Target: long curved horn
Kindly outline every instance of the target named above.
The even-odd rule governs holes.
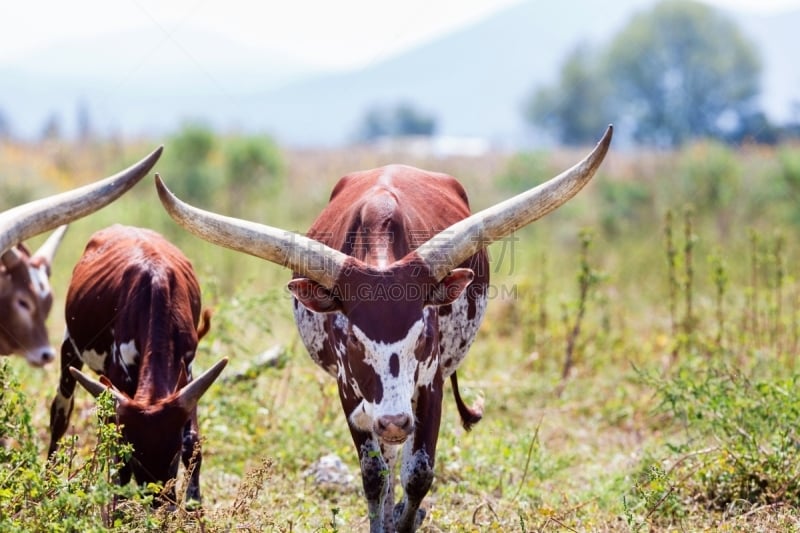
[[[437,280],[441,280],[451,271],[479,250],[553,211],[571,198],[589,182],[602,162],[609,148],[614,128],[610,125],[594,150],[579,163],[543,184],[479,212],[448,227],[418,247],[415,252],[429,267]]]
[[[73,377],[89,392],[96,398],[103,392],[108,390],[117,403],[124,403],[128,401],[127,397],[114,387],[106,385],[99,381],[92,378],[74,367],[70,367],[69,370]]]
[[[351,258],[346,254],[299,234],[278,228],[220,215],[194,207],[178,199],[166,186],[156,173],[155,184],[162,203],[169,214],[178,224],[199,237],[215,244],[258,257],[288,268],[312,279],[327,288],[331,289],[346,261]]]
[[[114,175],[96,182],[46,198],[30,202],[10,209],[0,214],[0,253],[7,250],[12,246],[29,238],[90,214],[115,200],[131,188],[144,176],[148,173],[158,160],[163,150],[161,145],[141,161]]]
[[[50,265],[52,265],[54,260],[55,254],[69,226],[65,224],[66,225],[59,226],[46,240],[37,250],[33,255],[33,257],[41,257]]]
[[[197,404],[202,396],[219,376],[228,362],[228,358],[223,358],[213,366],[198,377],[183,387],[177,394],[178,405],[186,411],[191,411]]]

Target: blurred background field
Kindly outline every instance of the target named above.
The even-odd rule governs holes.
[[[349,172],[398,162],[451,174],[464,183],[474,212],[536,185],[578,162],[612,121],[616,139],[598,174],[578,196],[557,211],[491,247],[492,283],[488,314],[458,377],[467,401],[485,400],[485,419],[468,434],[460,427],[447,386],[434,485],[423,505],[429,510],[422,531],[796,531],[800,525],[800,405],[797,394],[800,303],[797,264],[800,254],[800,79],[790,55],[798,5],[774,11],[745,11],[721,0],[710,5],[677,0],[616,2],[613,8],[576,0],[547,11],[538,0],[527,0],[480,11],[448,34],[398,51],[365,30],[352,64],[321,69],[295,62],[280,87],[263,76],[273,65],[269,54],[196,37],[194,23],[216,19],[221,40],[230,21],[212,5],[193,5],[176,16],[144,1],[128,7],[158,38],[140,39],[137,32],[86,36],[68,46],[50,41],[14,62],[0,52],[0,141],[0,211],[118,172],[163,143],[165,151],[155,169],[179,197],[206,209],[303,233],[325,204],[337,179]],[[151,510],[152,490],[114,489],[108,459],[118,446],[113,432],[98,422],[96,402],[78,390],[72,430],[56,463],[45,463],[49,408],[58,378],[58,364],[36,370],[17,357],[1,359],[0,432],[0,527],[2,531],[360,531],[368,528],[357,464],[334,381],[314,365],[296,335],[286,283],[290,273],[273,264],[211,245],[183,231],[165,214],[149,176],[114,204],[71,225],[52,270],[56,301],[48,326],[57,347],[64,332],[63,304],[72,269],[92,233],[115,222],[148,227],[163,233],[190,257],[201,281],[204,304],[214,309],[211,332],[199,345],[196,370],[229,356],[224,376],[201,400],[203,509]],[[66,57],[89,65],[92,76],[59,77]],[[249,93],[237,85],[234,66],[251,73]],[[306,45],[305,36],[285,46],[286,59]],[[391,20],[362,6],[363,21]],[[412,22],[437,10],[401,11]],[[242,21],[239,38],[252,38],[250,21]],[[117,56],[120,47],[133,37],[136,46]],[[6,19],[22,26],[23,9]],[[42,60],[56,49],[60,61]],[[566,5],[574,18],[558,15]]]
[[[794,523],[797,482],[794,384],[800,320],[800,290],[796,278],[798,224],[796,202],[800,149],[795,145],[730,147],[705,140],[671,152],[611,153],[593,182],[567,206],[491,248],[493,299],[478,338],[460,374],[469,399],[485,398],[486,418],[468,435],[459,426],[448,391],[434,487],[428,500],[431,530],[541,529],[610,530],[711,527],[750,528]],[[289,274],[274,265],[204,243],[177,227],[162,210],[150,176],[119,201],[71,226],[52,273],[57,298],[50,326],[56,346],[63,328],[62,303],[71,270],[91,232],[116,222],[155,228],[177,243],[192,260],[201,280],[205,305],[216,309],[210,336],[201,343],[196,365],[205,369],[222,356],[230,356],[229,380],[212,388],[200,406],[206,456],[202,475],[209,531],[233,526],[266,530],[348,530],[365,526],[357,469],[333,380],[315,367],[297,339],[285,285]],[[459,176],[477,210],[550,177],[583,156],[584,148],[437,159],[368,150],[288,150],[262,137],[222,137],[198,125],[187,125],[170,138],[119,145],[96,143],[6,144],[0,153],[3,176],[27,175],[2,182],[19,201],[104,176],[136,160],[160,142],[167,148],[157,170],[178,194],[205,208],[303,232],[341,174],[398,160]],[[19,358],[6,361],[27,399],[37,461],[44,461],[49,404],[57,382],[57,367],[31,369]],[[305,473],[322,455],[337,454],[354,477],[344,489],[318,486]],[[73,425],[78,436],[76,466],[94,450],[94,402],[79,390]],[[163,517],[147,523],[139,508],[126,528],[163,528]],[[249,480],[258,488],[239,505],[236,490]],[[195,515],[182,515],[175,529],[200,527]],[[267,366],[259,356],[274,347],[280,356]],[[195,176],[214,186],[192,188]],[[195,154],[187,163],[177,148]]]

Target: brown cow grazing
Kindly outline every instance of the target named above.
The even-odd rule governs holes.
[[[464,406],[457,394],[456,371],[473,341],[486,308],[489,273],[485,247],[554,210],[578,192],[592,178],[610,146],[611,127],[598,145],[581,163],[544,184],[471,216],[465,191],[453,177],[397,165],[347,175],[334,187],[329,204],[315,221],[306,237],[271,227],[213,214],[190,206],[173,197],[156,175],[158,192],[168,212],[186,229],[209,241],[283,265],[295,271],[289,288],[295,299],[295,319],[301,336],[312,358],[338,381],[340,398],[359,457],[372,533],[387,531],[414,532],[425,516],[419,505],[432,485],[444,380],[450,377],[464,425],[476,422],[482,413]],[[394,506],[395,461],[401,456],[400,478],[404,489],[403,500]]]
[[[66,430],[73,406],[76,379],[95,396],[108,388],[115,398],[117,422],[122,426],[122,435],[133,447],[132,459],[121,468],[118,482],[129,483],[132,472],[139,483],[164,483],[177,476],[179,457],[187,468],[194,459],[194,468],[186,493],[189,500],[201,501],[199,479],[202,456],[200,452],[197,405],[200,398],[220,374],[228,359],[224,359],[192,381],[192,364],[199,339],[209,331],[210,311],[201,311],[200,289],[191,264],[179,249],[152,230],[115,225],[94,234],[74,270],[66,301],[67,331],[61,349],[61,372],[59,388],[51,406],[49,454],[53,453]],[[103,377],[98,382],[79,371],[84,363]]]
[[[53,258],[66,229],[63,225],[94,212],[118,198],[136,184],[155,164],[163,150],[159,147],[142,161],[115,175],[77,189],[25,204],[0,213],[0,355],[21,354],[34,366],[42,366],[55,359],[55,351],[50,342],[45,322],[52,305],[53,297],[49,279]],[[21,241],[50,230],[62,226],[32,255]]]

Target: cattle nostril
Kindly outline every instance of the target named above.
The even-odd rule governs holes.
[[[55,354],[53,350],[46,350],[42,352],[41,357],[41,361],[44,363],[48,363],[54,360],[55,358]]]
[[[398,437],[401,435],[409,435],[413,430],[413,422],[412,417],[407,414],[402,414],[400,415],[384,415],[377,419],[375,426],[375,430],[378,435]]]

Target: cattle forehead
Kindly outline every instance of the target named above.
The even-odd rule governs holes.
[[[32,287],[34,292],[38,298],[44,300],[51,294],[51,289],[47,272],[47,267],[43,265],[38,267],[30,266],[28,269]]]
[[[412,351],[425,326],[425,320],[422,318],[413,323],[404,337],[394,342],[388,342],[378,339],[371,339],[358,325],[352,324],[352,331],[357,340],[364,346],[366,362],[374,367],[380,376],[390,375],[390,363],[392,354],[401,354],[401,356],[408,354]]]
[[[431,287],[427,280],[413,279],[414,267],[410,267],[409,272],[402,275],[376,275],[366,272],[355,274],[348,273],[350,278],[336,286],[343,301],[343,311],[352,325],[358,327],[365,337],[375,342],[394,343],[406,338],[410,330],[424,315],[424,304],[427,293]]]

